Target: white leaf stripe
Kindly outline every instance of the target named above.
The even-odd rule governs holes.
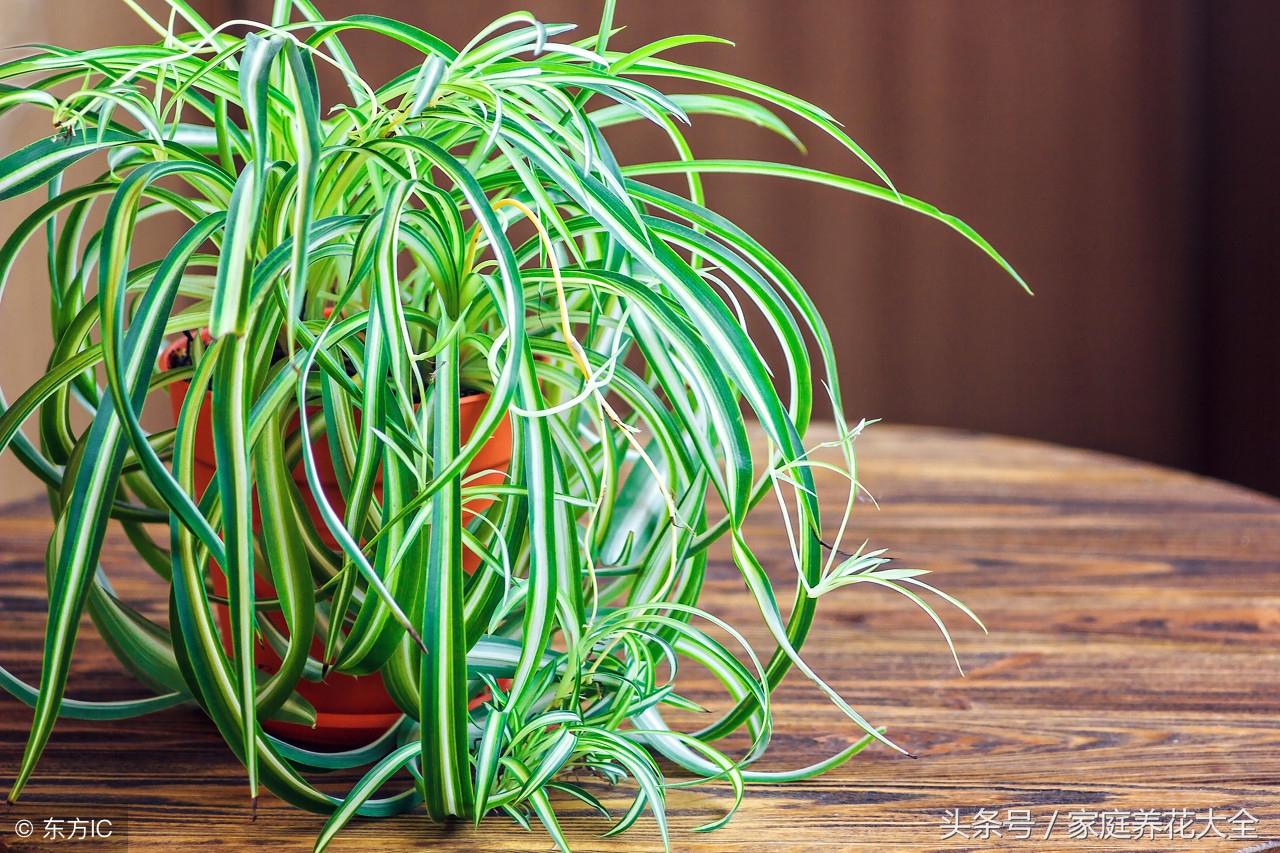
[[[725,825],[751,783],[810,778],[887,738],[818,677],[800,653],[822,595],[867,582],[900,593],[947,633],[925,595],[971,610],[873,549],[843,561],[822,551],[821,537],[841,547],[858,487],[852,441],[864,425],[844,422],[833,340],[800,282],[752,236],[705,205],[703,175],[783,176],[895,203],[953,228],[1021,283],[1005,258],[961,220],[896,191],[881,169],[824,110],[768,86],[658,56],[714,37],[672,36],[625,53],[610,49],[615,3],[605,2],[597,31],[561,42],[572,27],[517,13],[499,18],[459,51],[419,28],[371,14],[327,22],[311,0],[273,0],[270,27],[210,27],[182,0],[166,0],[182,33],[143,13],[160,44],[79,51],[48,47],[0,65],[0,109],[50,109],[57,134],[0,157],[0,200],[48,186],[49,197],[0,244],[0,288],[31,239],[47,242],[54,353],[45,376],[0,409],[0,443],[49,486],[58,527],[50,549],[50,615],[39,689],[0,670],[0,685],[37,710],[13,796],[26,784],[59,715],[109,720],[194,700],[258,783],[297,806],[331,815],[316,843],[323,849],[354,815],[386,816],[422,806],[434,818],[503,812],[525,827],[533,816],[565,848],[552,789],[602,809],[569,775],[583,769],[636,783],[634,800],[608,832],[616,835],[650,814],[667,844],[667,789],[727,782],[734,803],[701,831]],[[379,674],[403,719],[366,747],[325,755],[269,736],[270,720],[311,721],[317,713],[293,688],[331,674]],[[790,118],[817,126],[870,168],[885,186],[786,164],[698,158],[679,125],[695,114],[726,115],[798,143]],[[795,666],[861,729],[855,742],[808,768],[755,771],[773,740],[772,691]],[[86,607],[124,664],[161,695],[117,704],[62,701],[77,626]],[[172,594],[169,628],[150,622],[112,594],[96,560],[105,528],[115,518]],[[762,655],[700,606],[711,545],[725,538],[775,647]],[[777,495],[798,585],[788,606],[743,531],[747,517],[769,493]],[[678,668],[694,664],[710,671],[730,702],[695,730],[670,725],[662,707],[702,710],[675,689]],[[671,162],[619,164],[603,130],[635,121],[656,122],[675,151]],[[348,35],[381,38],[419,56],[375,91],[340,42]],[[820,388],[837,413],[839,463],[811,458],[804,439]],[[149,223],[176,213],[187,229],[160,261],[130,262],[130,243]],[[173,382],[190,383],[174,431],[147,432],[148,392],[166,393]],[[842,475],[851,491],[834,530],[825,529],[813,468]],[[213,487],[197,490],[197,432],[207,405],[218,466]],[[369,767],[344,798],[319,790],[302,771]],[[157,374],[153,360],[165,335],[191,332],[190,364]],[[334,110],[322,102],[316,64],[335,68],[353,95]],[[475,473],[510,430],[510,463]],[[255,671],[259,637],[283,661],[268,675]],[[100,154],[108,170],[83,183],[72,166]],[[742,730],[751,747],[731,758],[715,742]],[[758,417],[769,445],[753,452],[744,413]],[[686,184],[687,198],[643,182],[667,174]],[[210,562],[228,572],[228,596],[211,594]],[[772,347],[746,330],[750,313],[762,314]],[[231,610],[230,655],[215,618],[220,606]],[[94,410],[87,430],[70,416],[77,398]],[[168,522],[167,549],[146,527]],[[659,755],[692,775],[670,779]],[[38,441],[20,430],[38,412]],[[470,391],[489,394],[474,419]],[[665,91],[694,83],[699,95]],[[724,512],[705,507],[712,490]]]

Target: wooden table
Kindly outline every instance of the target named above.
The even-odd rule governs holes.
[[[968,676],[958,676],[941,639],[924,615],[894,594],[855,586],[827,597],[806,650],[808,660],[861,711],[920,757],[916,762],[876,747],[826,777],[798,785],[751,788],[744,808],[726,829],[706,835],[687,831],[719,815],[729,799],[721,789],[671,793],[675,850],[833,849],[900,850],[1240,850],[1280,838],[1280,502],[1242,489],[1117,458],[1024,441],[930,429],[875,426],[859,442],[862,478],[881,503],[859,509],[856,531],[909,565],[933,569],[937,583],[970,604],[989,624],[989,637],[948,613]],[[128,817],[131,849],[241,848],[260,842],[279,850],[307,850],[323,819],[291,809],[265,796],[252,823],[241,769],[205,720],[187,709],[104,726],[62,721],[23,802],[0,817],[0,849],[17,848],[11,822],[47,814]],[[33,677],[44,611],[41,558],[50,526],[41,506],[21,506],[0,516],[0,646],[5,664]],[[331,849],[549,850],[548,838],[492,817],[481,829],[432,826],[419,815],[350,828]],[[801,677],[790,677],[779,692],[773,766],[793,766],[836,750],[854,731]],[[83,632],[72,696],[117,699],[137,692],[89,628]],[[596,838],[607,824],[564,801],[561,814],[577,850],[656,849],[653,821],[643,820],[621,840]],[[163,601],[122,538],[113,534],[103,561],[124,597],[160,609]],[[764,637],[730,562],[718,559],[706,599],[714,610]],[[0,769],[10,778],[20,756],[30,712],[6,696],[0,703]],[[1089,828],[1091,810],[1141,824],[1158,824],[1157,839],[1070,839],[1071,823]],[[1243,808],[1258,820],[1250,839],[1162,837],[1170,810],[1189,809],[1190,828],[1176,811],[1174,829],[1205,831],[1210,807],[1222,832],[1246,827],[1225,822]],[[781,580],[787,576],[780,527],[763,513],[752,534]],[[1008,828],[1022,819],[1033,822],[1031,840]],[[989,817],[1005,835],[980,838]],[[946,837],[951,821],[970,838]]]

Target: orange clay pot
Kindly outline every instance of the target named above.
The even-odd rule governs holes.
[[[359,677],[331,672],[322,683],[301,679],[295,689],[317,710],[315,728],[277,721],[263,721],[263,727],[271,733],[297,742],[350,749],[372,741],[397,721],[402,714],[386,690],[379,673]],[[511,458],[511,425],[506,417],[467,469],[468,475],[485,469],[494,472],[469,481],[473,484],[500,483]],[[211,418],[211,395],[207,397],[198,414],[195,443],[194,484],[199,495],[214,481],[216,465]],[[312,439],[317,470],[327,499],[341,515],[345,506],[324,437]],[[304,464],[299,460],[292,473],[302,499],[324,543],[336,549],[338,545],[323,520],[305,475]],[[471,434],[490,396],[481,392],[460,399],[460,434],[464,442]],[[222,605],[214,605],[224,647],[229,655],[232,649],[229,609]],[[190,384],[184,381],[167,385],[173,415],[176,421]],[[254,659],[268,671],[280,664],[280,658],[259,638]],[[174,358],[185,351],[187,341],[182,337],[169,345],[160,356],[160,370],[170,369]],[[272,599],[276,592],[268,580],[255,575],[255,597]],[[215,594],[226,596],[226,576],[215,566],[211,576]],[[479,556],[467,550],[463,556],[464,569],[470,574],[479,566]],[[287,626],[280,612],[267,616],[281,633],[287,635]],[[312,644],[312,655],[321,657],[324,647],[317,637]],[[489,503],[476,500],[468,510],[481,513]],[[289,424],[289,431],[300,429],[296,414]],[[483,694],[473,699],[473,707],[485,699]],[[255,505],[255,529],[261,522]]]

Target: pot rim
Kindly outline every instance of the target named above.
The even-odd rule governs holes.
[[[168,343],[162,351],[158,360],[158,366],[161,371],[173,369],[171,362],[175,354],[182,350],[189,340],[184,336],[179,336]],[[476,391],[469,393],[461,394],[459,398],[460,402],[466,403],[482,399],[488,399],[492,393],[488,391]],[[202,330],[202,336],[208,344],[212,339],[207,330]]]

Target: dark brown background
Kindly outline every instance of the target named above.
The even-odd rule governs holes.
[[[745,74],[811,99],[838,117],[902,188],[968,220],[1001,249],[1037,291],[1029,298],[956,234],[910,213],[826,189],[762,179],[709,182],[710,200],[758,236],[795,270],[825,312],[839,348],[850,415],[1026,435],[1150,459],[1280,492],[1280,456],[1277,452],[1280,340],[1276,324],[1277,113],[1274,105],[1280,6],[1258,0],[620,0],[618,47],[674,33],[715,33],[735,40],[738,47],[688,47],[676,56]],[[404,18],[459,44],[490,19],[517,8],[595,30],[599,0],[541,0],[413,3],[400,0],[317,0],[327,15],[373,12]],[[698,151],[715,156],[798,158],[781,139],[708,117],[692,133]],[[380,82],[413,60],[383,43],[348,42],[370,79]],[[267,18],[270,0],[207,0],[196,4],[213,17]],[[809,165],[865,176],[859,164],[811,132]],[[626,160],[667,159],[658,137],[643,132],[614,142]],[[107,3],[102,14],[129,14]]]
[[[1280,492],[1280,453],[1276,452],[1279,349],[1273,303],[1277,120],[1270,96],[1277,78],[1277,7],[1263,2],[1167,0],[790,0],[621,0],[616,22],[628,25],[617,45],[683,32],[721,34],[737,47],[687,48],[683,56],[762,80],[813,100],[839,118],[903,189],[967,219],[1002,250],[1037,291],[1028,298],[954,233],[912,214],[829,190],[763,179],[709,182],[710,198],[791,264],[823,309],[839,345],[850,415],[1031,435],[1192,468]],[[416,4],[383,0],[320,3],[327,13],[367,11],[404,17],[458,44],[511,4],[494,2]],[[693,136],[701,151],[724,156],[797,157],[783,141],[715,119],[703,119]],[[519,5],[545,19],[596,23],[598,0],[527,0]],[[811,165],[864,175],[849,157],[809,132]],[[356,54],[378,80],[409,62],[392,51],[365,49]],[[621,155],[637,159],[667,158],[655,135],[617,142]],[[230,0],[241,17],[270,14],[266,0]]]

